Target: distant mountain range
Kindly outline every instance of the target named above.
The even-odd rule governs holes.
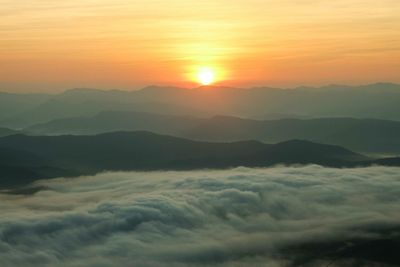
[[[88,135],[118,131],[149,131],[161,134],[167,134],[195,140],[218,142],[229,142],[245,140],[256,140],[268,143],[274,143],[297,139],[342,146],[361,153],[388,154],[400,154],[400,122],[374,119],[332,118],[312,119],[292,119],[270,120],[263,121],[259,120],[243,119],[235,117],[217,116],[210,118],[200,118],[185,116],[175,116],[136,112],[112,111],[108,112],[102,112],[92,117],[80,118],[70,118],[54,120],[47,123],[35,125],[25,129],[25,132],[38,135],[58,135],[63,134]]]
[[[59,94],[22,94],[0,93],[0,186],[5,187],[25,185],[37,179],[88,174],[111,170],[172,170],[214,168],[226,168],[239,166],[264,167],[276,164],[317,164],[336,167],[366,166],[372,164],[400,166],[400,157],[384,158],[388,155],[398,155],[400,151],[400,85],[381,83],[356,87],[333,85],[319,88],[301,87],[293,89],[259,88],[244,89],[217,87],[203,87],[192,89],[153,86],[136,91],[81,89],[69,90]]]
[[[32,181],[38,178],[46,178],[84,174],[90,174],[110,170],[173,170],[215,168],[225,168],[241,166],[254,167],[264,167],[276,164],[317,164],[335,167],[347,167],[377,163],[377,161],[338,146],[324,145],[306,141],[294,140],[271,145],[253,141],[246,141],[227,143],[216,143],[195,141],[164,135],[159,135],[148,132],[116,132],[92,136],[37,136],[15,135],[0,138],[0,166],[2,170],[0,174],[0,185],[5,186],[18,185]],[[396,159],[387,159],[378,162],[385,165],[387,160],[392,165],[396,165]]]
[[[112,110],[149,112],[173,115],[186,115],[204,117],[215,115],[223,115],[257,119],[301,118],[338,117],[369,118],[395,120],[400,120],[400,85],[384,83],[362,86],[352,86],[333,85],[319,88],[301,87],[293,89],[259,88],[243,89],[219,87],[202,87],[194,89],[187,89],[168,87],[149,87],[136,91],[131,91],[84,89],[73,89],[56,95],[34,94],[18,94],[0,93],[0,126],[14,128],[22,128],[56,119],[71,117],[93,116],[101,111]]]
[[[17,119],[20,115],[22,113],[29,110],[33,110],[42,105],[48,101],[55,96],[48,94],[42,94],[38,93],[34,94],[22,94],[6,93],[0,92],[0,121],[9,118],[15,118]]]

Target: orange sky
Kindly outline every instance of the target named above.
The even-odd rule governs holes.
[[[218,84],[230,86],[253,86],[266,85],[279,86],[316,85],[334,83],[356,84],[381,81],[400,82],[400,0],[394,0],[233,0],[199,0],[195,1],[183,0],[71,0],[67,1],[43,0],[0,0],[0,91],[57,91],[73,87],[90,87],[132,89],[151,84],[186,86],[196,86],[196,74],[200,68],[210,68],[214,71]]]

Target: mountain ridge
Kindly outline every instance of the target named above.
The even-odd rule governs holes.
[[[335,117],[374,118],[381,119],[400,120],[400,84],[377,83],[368,85],[356,86],[330,86],[329,89],[321,87],[317,89],[310,87],[303,87],[295,89],[287,89],[263,87],[249,88],[201,87],[193,89],[187,89],[176,87],[170,87],[152,86],[134,91],[87,89],[72,89],[59,94],[43,96],[16,94],[4,96],[0,95],[0,103],[5,99],[0,125],[6,127],[24,128],[30,125],[47,122],[54,119],[76,116],[91,116],[101,111],[113,109],[119,110],[150,111],[157,107],[148,103],[158,103],[171,106],[186,106],[180,109],[181,114],[189,114],[202,117],[220,114],[255,119],[267,119],[280,114],[280,118],[297,117],[315,118],[320,117]],[[170,113],[168,109],[163,111],[167,114]],[[32,97],[39,97],[33,102]]]
[[[253,139],[268,143],[275,143],[295,139],[302,139],[320,143],[338,145],[363,153],[394,154],[400,153],[400,122],[396,121],[372,119],[337,118],[301,119],[285,119],[263,120],[241,118],[224,115],[219,115],[208,118],[193,117],[191,116],[163,115],[155,113],[115,111],[103,111],[92,117],[82,118],[59,119],[51,122],[34,126],[24,129],[27,132],[42,135],[73,134],[77,135],[88,134],[95,134],[122,130],[133,131],[144,130],[202,141],[238,141],[248,139]]]
[[[13,135],[0,138],[0,155],[7,156],[12,150],[14,155],[12,162],[5,161],[0,165],[9,171],[0,174],[0,186],[3,180],[9,186],[15,178],[15,185],[27,180],[25,174],[30,172],[32,177],[28,180],[31,181],[39,177],[48,178],[63,176],[92,174],[104,171],[158,170],[222,169],[242,166],[251,167],[266,167],[278,164],[316,164],[334,167],[347,167],[370,164],[371,159],[347,149],[337,146],[319,144],[307,141],[297,140],[274,144],[265,144],[255,140],[219,143],[197,141],[143,131],[129,132],[125,131],[101,134],[92,136],[75,136],[71,135],[55,136],[29,136],[22,134]]]

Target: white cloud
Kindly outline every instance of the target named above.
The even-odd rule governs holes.
[[[350,265],[363,256],[358,253],[344,257],[338,250],[351,246],[356,247],[372,240],[390,239],[399,241],[400,217],[398,210],[400,199],[400,168],[376,167],[349,169],[334,169],[315,166],[300,167],[280,167],[261,169],[238,168],[220,171],[103,173],[96,176],[42,181],[37,184],[49,188],[33,195],[23,196],[0,194],[0,266],[237,266],[287,266],[305,264],[302,266],[325,266],[336,256],[338,266]],[[367,263],[375,259],[363,259]]]

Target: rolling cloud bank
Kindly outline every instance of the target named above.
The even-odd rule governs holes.
[[[20,195],[0,193],[0,266],[273,266],[395,266],[399,261],[397,254],[400,245],[400,168],[375,166],[366,168],[336,169],[311,165],[300,167],[279,167],[260,169],[241,168],[217,171],[146,172],[118,172],[68,179],[41,180],[36,183],[42,190],[30,195]]]

